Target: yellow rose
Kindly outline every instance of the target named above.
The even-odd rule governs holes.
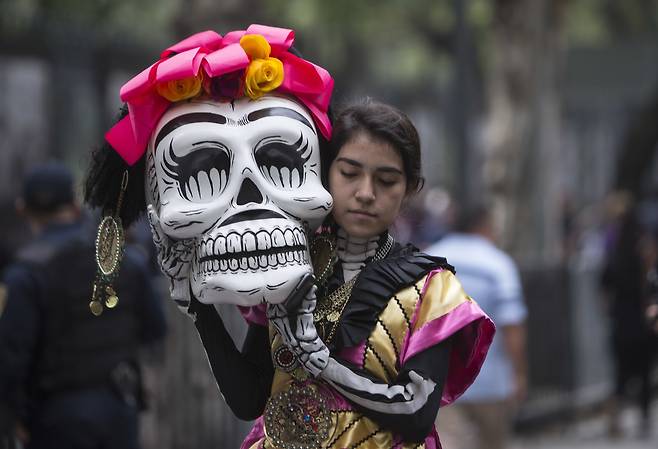
[[[160,83],[156,87],[156,89],[159,94],[171,102],[176,102],[195,97],[200,93],[202,86],[203,76],[202,71],[199,75],[192,77]]]
[[[240,45],[248,56],[250,60],[259,59],[265,59],[269,57],[271,50],[270,45],[262,35],[256,34],[245,34],[240,40]]]
[[[263,59],[253,59],[247,68],[245,76],[245,94],[254,100],[260,97],[264,94],[277,88],[282,84],[284,76],[283,63],[277,58],[270,57]]]

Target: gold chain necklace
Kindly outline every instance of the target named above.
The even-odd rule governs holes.
[[[338,323],[351,296],[352,290],[361,272],[346,283],[343,284],[333,292],[325,297],[318,299],[316,308],[314,312],[314,321],[322,333],[325,343],[329,343],[333,338],[338,327]],[[384,258],[393,246],[394,240],[389,234],[386,241],[376,252],[372,261],[378,261]]]

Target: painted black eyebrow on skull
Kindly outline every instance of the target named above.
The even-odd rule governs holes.
[[[179,127],[187,124],[205,122],[221,124],[228,124],[228,119],[224,115],[208,112],[199,112],[195,113],[184,114],[175,118],[170,121],[161,129],[156,138],[154,146],[157,147],[161,140],[174,130]],[[283,107],[272,107],[254,111],[248,114],[245,119],[240,120],[239,124],[243,125],[257,120],[263,118],[273,116],[282,116],[294,119],[309,127],[315,134],[315,130],[305,117],[291,109]]]
[[[254,111],[250,113],[246,116],[246,121],[247,123],[255,121],[262,118],[274,116],[282,116],[286,117],[291,118],[300,122],[308,127],[315,133],[315,129],[313,127],[304,116],[293,110],[288,108],[282,107],[271,107]]]
[[[182,115],[175,118],[170,121],[161,129],[156,138],[154,147],[157,147],[160,141],[175,129],[186,124],[204,122],[222,124],[226,124],[228,121],[226,117],[220,114],[205,112],[197,112]]]

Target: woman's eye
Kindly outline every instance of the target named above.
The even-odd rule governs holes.
[[[256,148],[254,156],[257,164],[262,174],[277,187],[288,190],[301,187],[305,180],[305,172],[304,167],[306,163],[310,158],[311,152],[306,155],[308,147],[308,142],[303,143],[303,136],[300,135],[300,138],[295,142],[291,144],[281,140],[280,138],[271,138]]]
[[[230,156],[227,148],[220,144],[208,142],[203,147],[196,149],[184,156],[176,156],[171,143],[163,162],[163,167],[168,176],[177,181],[180,195],[188,201],[197,202],[207,202],[219,196],[227,185],[230,172]]]
[[[395,185],[398,181],[397,179],[381,178],[380,177],[379,181],[381,184],[387,187],[389,187]]]
[[[342,170],[340,172],[342,176],[346,177],[347,178],[352,178],[358,175],[357,174],[356,172],[353,172]]]

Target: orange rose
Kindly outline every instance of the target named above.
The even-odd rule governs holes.
[[[202,87],[203,77],[203,72],[200,72],[199,75],[192,77],[160,83],[156,87],[157,93],[172,102],[176,102],[195,97],[200,93]]]
[[[270,57],[263,59],[253,59],[247,68],[245,76],[245,94],[254,100],[271,91],[279,87],[283,83],[284,74],[283,63],[277,58]]]

